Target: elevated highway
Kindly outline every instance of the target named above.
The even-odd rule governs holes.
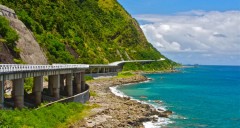
[[[71,97],[78,96],[71,101],[78,101],[83,103],[89,100],[89,89],[85,82],[84,77],[85,73],[94,74],[100,75],[109,73],[116,76],[118,72],[122,70],[122,66],[126,63],[130,63],[135,62],[143,63],[166,60],[164,59],[160,59],[158,60],[141,60],[119,61],[108,64],[63,64],[41,65],[14,64],[0,64],[0,108],[4,108],[4,99],[5,101],[4,92],[4,82],[7,80],[11,80],[13,83],[12,95],[12,99],[14,103],[14,108],[23,108],[25,99],[24,100],[25,95],[24,90],[24,79],[31,77],[33,78],[33,86],[32,90],[33,100],[32,100],[36,106],[40,105],[45,96],[49,99],[59,100],[62,96],[67,97]],[[47,96],[43,95],[43,86],[44,76],[48,78],[47,81],[48,81]]]

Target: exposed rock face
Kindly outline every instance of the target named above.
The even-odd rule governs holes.
[[[10,22],[11,27],[13,27],[17,32],[19,36],[19,40],[16,43],[17,48],[21,49],[20,50],[20,56],[23,61],[29,64],[48,64],[47,58],[34,37],[30,30],[27,29],[23,22],[18,19],[15,13],[15,11],[5,6],[1,5],[0,6],[0,15],[1,15],[7,18]],[[12,57],[13,58],[9,51],[6,50],[8,49],[3,46],[5,45],[1,45],[1,47],[4,51],[5,48],[5,52],[3,51],[1,55],[0,53],[1,58],[3,58],[3,61],[0,62],[13,63],[8,60],[13,60]],[[11,57],[9,58],[11,59],[7,59],[7,57]]]
[[[19,35],[20,38],[19,39],[16,43],[18,48],[21,50],[20,55],[21,59],[25,62],[29,64],[48,64],[47,58],[46,57],[44,53],[37,42],[32,33],[27,28],[22,21],[19,20],[14,18],[8,17],[8,18],[10,21],[11,26],[16,30]]]
[[[9,64],[14,63],[13,58],[14,58],[8,48],[5,44],[0,42],[0,62],[4,63],[5,64]]]
[[[3,5],[0,5],[0,15],[7,17],[10,17],[17,18],[16,14],[14,10],[7,7]]]

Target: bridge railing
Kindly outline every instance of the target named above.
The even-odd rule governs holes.
[[[33,65],[17,64],[0,64],[0,73],[9,72],[15,72],[26,71],[30,71],[47,70],[51,70],[68,69],[85,69],[89,67],[88,65],[78,64],[80,65],[76,64],[68,64],[64,65],[66,64],[58,65]]]
[[[118,61],[113,63],[107,64],[95,64],[91,65],[83,64],[61,64],[43,65],[38,65],[20,64],[0,64],[0,73],[10,72],[14,72],[31,71],[48,70],[53,70],[70,69],[89,69],[89,65],[91,67],[114,67],[119,65],[120,64],[128,62],[144,62],[161,61],[166,59],[162,58],[158,60],[138,60],[122,61]]]

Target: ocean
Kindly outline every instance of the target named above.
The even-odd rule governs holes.
[[[151,74],[146,74],[147,77],[152,79],[151,81],[136,84],[132,84],[127,86],[120,86],[115,89],[121,91],[120,94],[126,95],[134,99],[145,103],[150,104],[157,108],[161,109],[165,109],[173,111],[173,115],[169,119],[163,118],[159,118],[158,122],[144,122],[145,127],[156,128],[160,127],[179,128],[240,128],[240,66],[197,66],[199,67],[183,68],[178,68],[179,72],[173,73]]]

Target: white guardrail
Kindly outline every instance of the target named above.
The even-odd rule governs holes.
[[[20,64],[0,64],[0,73],[13,72],[31,71],[48,70],[52,70],[69,69],[89,69],[89,65],[87,64],[61,64],[43,65],[38,65]],[[164,58],[162,58],[158,60],[138,60],[120,61],[114,62],[106,65],[104,64],[94,64],[91,66],[97,66],[101,67],[108,66],[117,66],[122,63],[133,62],[145,62],[162,61],[166,59]]]
[[[83,64],[61,64],[45,65],[35,65],[19,64],[0,64],[0,73],[10,72],[14,72],[31,71],[47,70],[51,70],[68,69],[88,69],[89,67],[89,65]]]

